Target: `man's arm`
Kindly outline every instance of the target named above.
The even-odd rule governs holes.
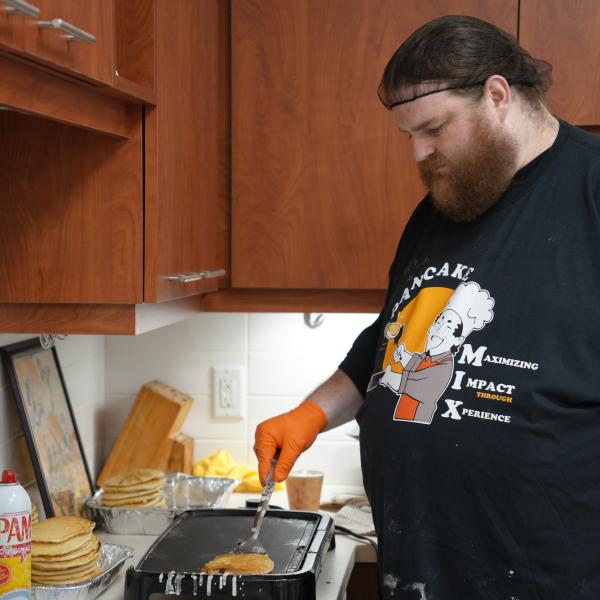
[[[337,369],[335,373],[306,398],[319,405],[325,414],[327,419],[327,423],[324,431],[332,429],[354,419],[364,400],[361,394],[352,381],[343,371]]]
[[[330,429],[349,421],[354,418],[363,401],[362,396],[350,378],[342,371],[338,369],[333,375],[308,396],[306,400],[293,410],[260,423],[256,429],[254,450],[259,462],[259,478],[264,482],[272,459],[277,449],[282,449],[274,475],[275,481],[284,481],[300,454],[311,446],[320,432]]]

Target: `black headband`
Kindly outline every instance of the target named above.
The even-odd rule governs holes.
[[[411,102],[422,97],[441,92],[450,90],[465,89],[482,86],[486,83],[487,79],[473,83],[451,86],[426,92],[421,94],[418,94],[408,99],[403,100],[399,100],[389,104],[385,104],[385,106],[388,110],[392,110],[396,106]],[[533,87],[533,83],[529,81],[517,80],[507,80],[510,86],[515,84],[524,85],[529,87]]]

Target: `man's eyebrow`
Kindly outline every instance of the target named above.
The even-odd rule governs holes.
[[[415,126],[414,131],[420,131],[428,127],[433,123],[437,121],[444,120],[444,117],[434,117],[423,122],[416,127]],[[404,133],[408,133],[408,131],[401,128],[397,128],[400,129],[398,130]]]

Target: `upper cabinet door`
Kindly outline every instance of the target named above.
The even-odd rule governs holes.
[[[103,134],[13,111],[0,110],[0,212],[0,303],[55,303],[134,304],[142,301],[142,154],[141,109],[131,110],[131,130],[129,138]]]
[[[0,48],[7,49],[12,51],[16,50],[21,51],[23,47],[23,42],[24,20],[32,18],[16,11],[0,0]]]
[[[32,59],[99,84],[112,84],[114,65],[114,35],[113,0],[31,0],[41,10],[38,18],[25,18],[24,23],[25,29],[24,52]]]
[[[488,20],[516,34],[517,0],[402,0],[305,0],[294,2],[275,0],[237,0],[232,3],[232,286],[239,288],[386,289],[387,271],[404,225],[424,192],[407,139],[395,128],[393,116],[380,105],[376,92],[385,64],[402,41],[418,27],[433,18],[445,14],[468,14]]]
[[[144,301],[158,302],[197,294],[217,289],[222,277],[218,274],[227,269],[229,180],[229,16],[228,3],[214,0],[156,0],[156,87],[157,107],[146,109],[145,126],[145,244]]]
[[[577,125],[600,125],[600,42],[598,36],[600,25],[600,2],[596,0],[520,0],[520,43],[535,57],[545,59],[553,65],[553,84],[548,94],[549,107],[555,115]]]

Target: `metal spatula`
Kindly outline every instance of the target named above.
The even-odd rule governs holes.
[[[267,554],[267,552],[258,539],[260,529],[274,489],[275,485],[273,477],[276,464],[279,457],[280,449],[277,449],[272,461],[263,489],[255,517],[250,537],[239,544],[233,551],[235,553]]]

